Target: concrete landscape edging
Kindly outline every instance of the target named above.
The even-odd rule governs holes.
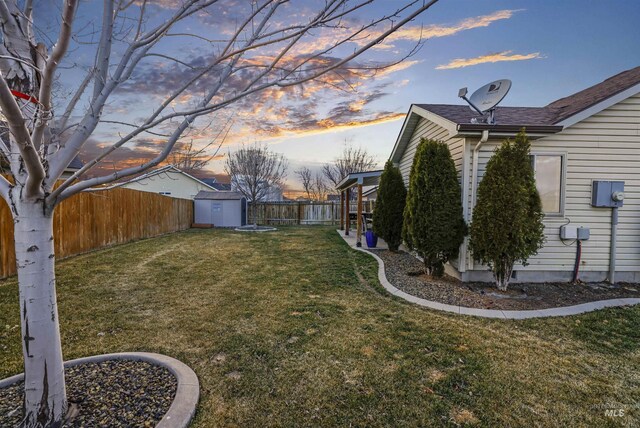
[[[418,305],[436,310],[459,314],[460,315],[468,315],[486,318],[507,319],[522,319],[567,316],[580,314],[611,307],[616,307],[640,304],[640,298],[625,298],[604,300],[591,302],[570,306],[533,310],[498,310],[471,308],[462,306],[446,304],[417,297],[407,293],[397,288],[387,280],[383,260],[375,254],[363,248],[351,246],[345,238],[345,242],[352,248],[372,256],[378,263],[378,278],[383,287],[390,293],[405,300]],[[344,237],[339,231],[340,236]]]
[[[105,354],[75,359],[65,362],[66,368],[89,363],[98,363],[111,360],[143,361],[148,363],[166,368],[176,377],[177,383],[176,395],[169,409],[155,428],[186,428],[194,416],[199,398],[199,381],[194,371],[185,364],[178,360],[161,354],[142,352],[126,352],[122,353]],[[24,374],[20,374],[0,380],[0,389],[6,387],[23,380]]]

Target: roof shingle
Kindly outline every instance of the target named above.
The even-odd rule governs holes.
[[[543,107],[497,107],[495,113],[496,123],[500,125],[535,126],[545,126],[554,125],[619,93],[640,83],[640,66],[611,77],[602,82],[571,95],[557,100]],[[420,107],[457,124],[469,124],[473,118],[478,118],[478,114],[466,105],[424,104],[415,104]]]

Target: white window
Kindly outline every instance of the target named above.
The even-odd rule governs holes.
[[[544,213],[548,215],[562,215],[563,211],[563,195],[564,179],[565,157],[563,154],[541,154],[531,154],[534,172],[536,180],[536,186],[540,196]]]

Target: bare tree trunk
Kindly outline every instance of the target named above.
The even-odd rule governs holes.
[[[494,275],[496,283],[497,288],[501,291],[507,291],[510,281],[513,270],[513,263],[508,261],[500,260],[498,263],[500,268]]]
[[[25,388],[24,403],[25,417],[22,427],[61,427],[67,408],[63,361],[57,309],[55,283],[53,221],[53,213],[46,209],[43,202],[39,201],[17,201],[14,207],[15,239],[15,248],[19,285],[22,340],[25,370]]]

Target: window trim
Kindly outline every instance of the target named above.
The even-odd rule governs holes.
[[[560,195],[559,212],[554,212],[544,213],[545,218],[564,218],[565,214],[566,188],[567,160],[567,152],[546,151],[531,150],[530,156],[534,157],[534,161],[532,163],[535,178],[536,167],[535,158],[537,156],[557,156],[561,157],[561,172]]]

